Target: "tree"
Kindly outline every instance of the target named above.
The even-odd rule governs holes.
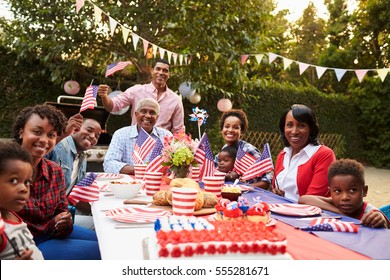
[[[177,86],[179,82],[190,80],[195,83],[201,92],[222,92],[230,94],[241,91],[243,86],[252,82],[247,76],[247,69],[240,64],[240,55],[266,51],[272,45],[276,38],[268,36],[277,24],[271,12],[275,9],[274,0],[230,1],[219,0],[197,1],[192,0],[112,1],[97,0],[93,3],[104,11],[101,22],[96,26],[93,19],[94,14],[92,2],[86,1],[84,7],[76,15],[74,1],[56,0],[31,1],[23,0],[7,0],[12,6],[15,19],[10,22],[1,21],[1,26],[5,31],[4,43],[17,52],[19,61],[31,58],[38,58],[44,66],[44,71],[50,72],[52,81],[61,83],[73,76],[79,77],[84,85],[90,84],[91,79],[104,80],[102,77],[108,64],[118,60],[130,60],[134,65],[126,79],[132,79],[133,83],[147,81],[150,61],[144,56],[142,45],[135,50],[130,37],[125,43],[121,31],[122,27],[130,30],[146,40],[167,50],[188,56],[191,63],[187,66],[174,66],[172,82]],[[119,26],[111,37],[109,26],[109,16],[119,22]],[[105,80],[116,84],[116,80]]]

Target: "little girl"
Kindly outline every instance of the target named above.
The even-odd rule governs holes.
[[[29,197],[33,171],[32,164],[32,160],[30,154],[22,149],[16,142],[0,142],[0,234],[0,259],[38,259],[43,260],[43,255],[34,242],[33,237],[27,226],[15,212],[20,211],[26,204]]]
[[[217,169],[222,172],[226,173],[225,181],[233,181],[233,179],[231,175],[231,171],[233,170],[237,152],[237,149],[233,146],[227,146],[223,148],[222,148],[218,155],[218,165]]]

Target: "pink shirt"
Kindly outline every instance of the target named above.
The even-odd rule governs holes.
[[[136,85],[129,88],[124,92],[112,98],[113,104],[113,112],[118,111],[125,107],[131,106],[132,125],[136,124],[135,110],[137,102],[144,98],[153,98],[160,104],[160,113],[156,123],[156,127],[160,127],[175,133],[184,130],[184,111],[182,101],[180,97],[167,87],[165,92],[161,94],[160,98],[157,101],[157,90],[152,82],[148,84]]]

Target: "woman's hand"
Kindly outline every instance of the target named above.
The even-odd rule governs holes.
[[[379,228],[383,227],[387,228],[387,222],[385,218],[380,211],[374,210],[372,210],[363,216],[362,220],[361,220],[363,225],[368,226],[374,228]]]
[[[58,232],[64,231],[73,225],[72,216],[70,212],[63,212],[54,217],[55,225],[55,230]]]

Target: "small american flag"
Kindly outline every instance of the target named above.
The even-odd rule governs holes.
[[[80,112],[84,111],[88,109],[94,109],[95,104],[98,90],[98,86],[94,85],[89,85],[91,86],[87,87],[83,100],[80,108]]]
[[[269,144],[267,142],[264,146],[264,149],[260,157],[244,172],[242,177],[240,177],[244,180],[248,180],[257,177],[259,177],[265,173],[270,171],[274,169],[270,152]]]
[[[322,218],[316,218],[312,219],[311,223],[310,221],[310,226],[316,225],[319,224],[327,223],[332,222],[336,222],[339,220],[335,218],[324,218],[320,217]]]
[[[328,222],[312,225],[305,227],[300,228],[305,231],[325,231],[342,232],[346,232],[357,233],[359,228],[358,226],[351,222],[333,221],[335,222]]]
[[[99,200],[99,196],[100,190],[95,180],[97,176],[95,173],[91,172],[83,179],[77,184],[74,186],[68,197],[68,200],[71,204],[76,205],[79,201],[86,202],[91,202]]]
[[[156,141],[141,127],[139,132],[132,156],[133,160],[135,164],[143,164],[146,157],[152,150],[154,147],[156,143]]]
[[[244,174],[247,169],[252,165],[253,165],[256,160],[256,158],[248,153],[247,153],[242,149],[242,145],[239,145],[237,152],[236,159],[235,161],[233,170],[234,170],[239,174]]]
[[[204,133],[201,138],[200,140],[197,148],[194,155],[194,158],[200,165],[203,164],[205,157],[205,150],[204,146],[205,141],[208,141],[208,138],[206,134]]]
[[[106,73],[105,72],[105,77],[107,77],[113,74],[118,71],[122,70],[123,69],[132,62],[127,61],[125,62],[119,62],[113,63],[107,66]]]
[[[208,138],[206,134],[205,133],[202,137],[202,141],[200,142],[197,150],[195,154],[195,159],[196,157],[196,153],[203,154],[204,154],[203,160],[202,163],[202,168],[200,172],[199,180],[202,181],[204,176],[213,176],[215,171],[214,158],[210,144]]]
[[[163,144],[161,140],[159,139],[157,139],[156,144],[149,159],[149,163],[146,168],[146,171],[149,172],[160,172],[164,167],[162,166],[163,160],[162,156],[161,156],[163,148]]]

